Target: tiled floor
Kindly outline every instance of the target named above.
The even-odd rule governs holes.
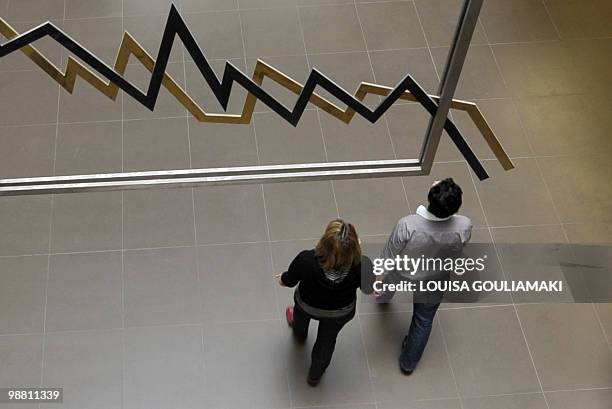
[[[399,305],[386,314],[367,304],[341,334],[332,366],[321,385],[313,390],[305,384],[309,347],[295,346],[281,319],[292,292],[277,287],[272,275],[283,270],[298,250],[312,246],[326,221],[339,215],[355,222],[366,241],[381,242],[397,220],[420,204],[432,179],[453,175],[466,191],[463,212],[475,221],[475,241],[612,243],[611,136],[612,1],[606,0],[486,0],[457,96],[478,102],[518,167],[504,174],[463,113],[453,114],[493,178],[479,183],[447,138],[442,142],[431,177],[416,178],[102,193],[0,199],[0,385],[64,386],[65,403],[49,408],[159,408],[276,409],[301,407],[375,409],[609,409],[612,405],[612,305],[518,305],[445,307],[437,318],[431,341],[418,369],[409,379],[400,375],[396,362],[400,342],[409,322],[409,305]],[[197,123],[164,91],[154,113],[124,97],[113,103],[81,81],[70,96],[22,56],[12,55],[0,61],[0,177],[383,158],[415,156],[428,119],[418,104],[397,105],[376,126],[357,119],[348,127],[311,108],[296,129],[290,127],[260,103],[252,125],[226,126]],[[221,70],[225,59],[250,72],[259,56],[303,82],[313,65],[350,90],[363,80],[392,85],[410,71],[427,90],[435,93],[461,0],[370,1],[366,0],[176,0],[215,69]],[[170,0],[0,0],[0,15],[23,31],[49,18],[109,63],[113,61],[124,27],[155,55]],[[168,70],[209,111],[220,109],[188,56],[177,44]],[[66,61],[67,53],[48,38],[37,44],[54,62]],[[126,75],[142,87],[149,77],[135,62]],[[266,87],[288,105],[294,102],[290,94],[267,83]],[[244,95],[238,89],[229,106],[239,112]]]

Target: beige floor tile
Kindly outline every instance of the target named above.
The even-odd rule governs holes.
[[[104,173],[121,172],[122,168],[121,154],[122,150],[122,125],[120,121],[111,122],[97,122],[78,124],[66,124],[58,126],[58,136],[55,163],[55,174],[60,175]]]
[[[299,28],[299,20],[297,8],[291,7],[289,8],[282,8],[251,10],[245,10],[240,12],[241,17],[247,58],[257,58],[266,56],[304,54],[304,45]]]
[[[201,123],[191,117],[189,120],[189,132],[191,147],[191,161],[193,168],[218,167],[224,167],[256,165],[258,162],[254,130],[253,125],[231,125],[221,124]]]
[[[610,36],[612,33],[612,26],[609,21],[612,21],[612,7],[608,1],[604,0],[588,0],[584,1],[568,0],[547,0],[546,3],[551,15],[559,30],[562,38],[573,38],[596,37]]]
[[[149,16],[153,15],[164,16],[168,15],[172,4],[175,4],[180,12],[182,10],[181,1],[171,0],[123,0],[123,13],[125,17],[132,16]]]
[[[2,308],[0,313],[1,333],[6,334],[31,333],[41,333],[43,330],[45,302],[45,291],[48,262],[48,256],[38,256],[36,257],[24,257],[4,258],[0,259],[0,276],[4,285],[0,288],[0,304]],[[7,378],[10,372],[3,372],[2,378]],[[8,338],[0,337],[1,341]],[[20,376],[16,371],[14,376]],[[17,379],[10,379],[12,383]],[[25,377],[25,373],[20,374]],[[2,362],[11,362],[7,360]]]
[[[74,19],[65,21],[63,26],[66,33],[108,65],[114,67],[115,60],[122,40],[122,17],[89,18]],[[70,54],[66,49],[64,52],[64,59]]]
[[[304,7],[299,9],[301,23],[305,40],[307,53],[337,52],[344,51],[366,51],[365,44],[356,11],[355,6],[347,4],[324,7]]]
[[[260,164],[287,164],[325,162],[326,157],[316,110],[305,111],[297,127],[293,126],[273,113],[257,113],[254,119],[259,151]]]
[[[357,9],[363,30],[368,50],[375,50],[405,48],[413,48],[426,46],[426,41],[422,31],[414,5],[410,2],[398,1],[399,2],[367,3],[357,5]]]
[[[184,13],[190,13],[210,11],[229,10],[234,10],[238,8],[239,0],[180,0],[181,8]]]
[[[323,112],[321,112],[320,116],[326,147],[328,159],[332,161],[370,160],[391,159],[395,158],[394,151],[384,118],[373,124],[360,117],[355,117],[348,126]]]
[[[244,244],[213,246],[206,246],[198,248],[198,262],[200,289],[200,294],[203,310],[202,320],[207,326],[211,323],[263,320],[272,320],[277,317],[274,290],[277,284],[272,269],[269,249],[267,243]],[[234,291],[230,293],[218,289],[225,287],[229,282],[233,282],[232,287]]]
[[[61,331],[121,328],[122,324],[122,263],[121,252],[99,252],[97,253],[78,253],[51,256],[49,263],[49,282],[47,291],[46,326],[46,331]]]
[[[487,180],[475,183],[477,188],[489,223],[491,227],[543,224],[553,224],[558,223],[554,210],[554,206],[535,159],[515,159],[516,168],[507,172],[493,162],[486,161],[487,169],[491,177]],[[516,212],[517,202],[523,207],[523,211]]]
[[[543,304],[539,305],[518,305],[518,311],[533,358],[544,390],[565,390],[581,388],[611,387],[612,383],[612,373],[610,369],[610,351],[591,305],[587,304]]]
[[[378,84],[390,87],[394,87],[409,74],[418,82],[420,86],[430,94],[437,94],[439,86],[439,82],[431,56],[427,49],[413,49],[411,50],[401,50],[379,51],[370,52],[374,73]]]
[[[202,188],[195,190],[195,203],[197,240],[198,244],[208,244],[262,241],[267,240],[267,225],[261,186],[256,184],[247,186],[219,186]]]
[[[567,156],[556,158],[544,158],[539,160],[543,174],[550,191],[560,218],[563,223],[584,222],[591,222],[595,220],[602,222],[610,222],[612,219],[610,215],[611,206],[609,200],[612,191],[607,180],[610,170],[610,163],[604,156],[596,155],[583,156]]]
[[[160,119],[125,121],[123,129],[123,148],[124,168],[125,172],[171,169],[190,169],[188,127],[187,119],[183,118],[174,119]]]
[[[43,125],[39,126],[9,127],[0,130],[0,144],[4,147],[0,152],[0,178],[9,178],[43,176],[50,176],[53,172],[53,161],[56,129],[56,125]]]
[[[524,340],[513,306],[451,310],[440,311],[440,321],[443,329],[460,395],[464,397],[504,394],[535,392],[540,390],[537,377],[532,364],[527,346]]]
[[[3,72],[0,79],[0,100],[11,102],[7,104],[1,104],[0,111],[0,125],[48,124],[57,122],[58,85],[41,71]]]
[[[498,69],[492,53],[488,46],[475,46],[470,47],[455,96],[461,99],[486,98],[497,98],[509,96],[509,92],[506,87]],[[439,73],[444,72],[445,65],[447,62],[449,48],[445,47],[435,48],[431,50]]]
[[[371,179],[348,181],[335,181],[334,186],[341,216],[355,225],[360,235],[383,234],[390,234],[399,219],[407,215],[409,211],[403,187],[400,178],[394,179]]]
[[[122,197],[121,192],[94,192],[90,193],[81,193],[73,195],[64,195],[54,198],[51,235],[51,252],[59,252],[97,251],[121,249],[122,243],[122,222],[121,218],[122,204]]]
[[[558,42],[546,42],[542,43],[510,44],[493,46],[493,50],[504,79],[507,83],[509,91],[515,96],[540,96],[563,95],[581,93],[580,78],[573,64],[573,59],[564,46]]]
[[[516,395],[464,399],[462,402],[464,409],[543,409],[547,409],[547,404],[543,394],[541,393],[532,393],[534,394]]]
[[[535,153],[539,155],[564,155],[598,153],[604,151],[612,151],[612,145],[605,136],[607,118],[599,117],[597,110],[593,103],[592,97],[580,95],[565,96],[534,97],[517,100],[523,122],[527,130],[529,141]]]
[[[266,204],[270,229],[271,240],[280,240],[319,237],[323,232],[327,222],[337,217],[337,212],[330,182],[305,182],[296,184],[276,184],[264,185]]]
[[[558,38],[557,33],[543,2],[536,0],[517,0],[510,2],[502,0],[494,0],[485,2],[481,14],[481,20],[489,40],[492,43],[504,43],[509,42],[532,41],[554,40]]]
[[[238,11],[223,11],[221,12],[214,12],[190,14],[184,16],[185,21],[201,49],[207,58],[214,59],[244,58],[243,44],[241,36],[240,19]],[[192,60],[192,57],[186,53],[185,60]]]
[[[463,2],[460,0],[416,0],[415,3],[430,47],[449,46],[452,42],[458,22]],[[487,42],[481,25],[477,25],[471,44],[486,44]]]
[[[38,20],[43,21],[49,19],[64,19],[64,0],[46,0],[42,1],[36,0],[24,0],[22,1],[10,1],[8,4],[8,8],[7,15],[10,20],[15,21],[29,21]]]
[[[110,17],[121,17],[123,12],[123,0],[108,0],[104,1],[92,0],[65,0],[65,19],[87,18]]]

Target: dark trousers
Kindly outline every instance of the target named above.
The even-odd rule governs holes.
[[[314,379],[320,379],[327,368],[330,364],[335,347],[338,334],[345,324],[349,322],[355,315],[355,311],[339,318],[327,318],[312,316],[305,311],[296,303],[294,307],[293,327],[294,336],[301,341],[305,341],[307,337],[311,318],[319,321],[317,336],[312,352],[312,357],[311,366],[309,372],[309,378]]]

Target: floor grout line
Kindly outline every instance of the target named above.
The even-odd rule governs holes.
[[[515,303],[513,295],[510,293],[509,295],[511,299],[513,309],[523,337],[524,344],[527,350],[537,380],[540,388],[540,391],[545,401],[547,408],[550,409],[549,403],[544,391],[540,376],[538,371],[524,330],[523,325],[518,312],[518,309]],[[489,228],[489,234],[500,268],[502,274],[504,279],[507,280],[507,275],[502,263],[502,260],[490,226]],[[472,182],[485,219],[485,222],[488,226],[488,221],[474,178],[474,177],[470,171],[470,177],[472,178]]]
[[[460,409],[464,409],[464,404],[461,395],[458,382],[456,376],[446,338],[440,318],[438,316],[437,320],[440,331],[442,341],[445,348],[447,363],[449,366],[455,389],[456,396],[459,402]],[[442,78],[437,68],[425,29],[424,28],[416,2],[413,2],[414,9],[422,34],[424,38],[434,71],[441,88],[442,85]],[[452,120],[452,112],[449,111],[449,115]]]
[[[563,40],[561,33],[557,24],[551,13],[546,1],[547,0],[542,0],[542,4],[550,21],[554,28],[557,36],[559,40]]]
[[[364,351],[369,378],[369,382],[372,393],[376,400],[378,400],[378,394],[373,379],[373,371],[367,347],[362,320],[358,305],[356,306],[357,312],[356,316],[360,334],[362,347]],[[375,83],[377,81],[371,58],[365,33],[357,5],[356,0],[353,0],[356,15],[360,28],[363,41],[366,49],[366,53],[373,78]],[[386,115],[384,119],[386,127],[386,131],[390,142],[395,160],[397,156]],[[402,187],[409,213],[410,211],[410,205],[403,179],[400,177]]]
[[[250,57],[246,60],[283,58],[284,57],[292,57],[315,56],[343,54],[363,54],[367,52],[374,53],[421,50],[430,49],[448,49],[450,45],[430,46],[394,48],[385,48],[369,49],[369,51],[361,50],[339,51],[317,52],[307,52],[303,54],[288,53],[284,54],[275,54],[261,55],[257,57]],[[471,47],[505,46],[512,45],[531,45],[552,43],[581,42],[591,41],[610,40],[612,36],[599,36],[593,37],[574,38],[565,40],[556,39],[552,40],[541,40],[523,41],[487,43],[472,44]],[[39,69],[33,68],[14,69],[0,70],[0,72],[22,72],[39,71]],[[237,59],[242,59],[242,57],[230,57],[226,58],[206,58],[210,62],[216,62],[227,61]],[[128,66],[142,67],[142,64],[137,62],[128,62]],[[170,60],[168,64],[180,64],[182,60]],[[185,61],[192,62],[191,58],[187,57]],[[66,52],[65,48],[62,52]],[[63,58],[61,61],[63,66]]]
[[[55,195],[50,195],[50,202],[48,240],[48,249],[46,277],[45,281],[43,319],[41,355],[41,364],[40,385],[41,389],[44,385],[44,381],[47,340],[47,324],[48,302],[48,296],[50,276],[52,245],[53,220]],[[57,149],[59,134],[59,125],[61,94],[61,87],[59,84],[57,88],[58,92],[57,101],[56,124],[54,144],[52,172],[54,176],[56,173]],[[63,0],[63,17],[65,20],[66,10],[66,0]],[[40,409],[41,405],[39,402],[38,407]]]
[[[198,246],[198,233],[196,211],[196,205],[195,188],[191,187],[191,191],[193,234],[193,252],[197,291],[199,302],[199,308],[198,315],[202,320],[204,317],[204,300],[201,293],[202,287],[200,269],[200,258],[198,250],[201,246]],[[204,326],[201,321],[199,325],[200,331],[200,363],[201,375],[204,383],[208,384],[208,378],[206,372],[206,351]],[[193,169],[193,159],[190,124],[191,117],[186,109],[185,115],[188,149],[188,153],[189,169]],[[185,92],[188,92],[188,88],[186,68],[187,64],[185,53],[185,47],[181,45],[181,51],[183,70],[183,84]],[[179,2],[178,7],[182,11],[182,4]]]
[[[544,400],[547,408],[550,409],[550,405],[544,390],[540,375],[535,362],[524,328],[519,312],[512,294],[510,292],[510,297],[512,301],[513,307],[523,338],[530,360]],[[481,25],[483,32],[483,34],[489,44],[489,49],[495,62],[499,74],[506,89],[508,85],[503,75],[493,48],[490,44],[489,36],[484,25]],[[489,232],[500,267],[502,273],[505,279],[507,279],[507,275],[493,234],[491,228],[489,228]],[[484,209],[473,175],[470,173],[485,219],[486,224],[489,225],[487,216]],[[524,134],[525,132],[521,119],[520,112],[513,99],[514,108],[519,115],[519,120]],[[527,142],[533,152],[533,149],[527,137]],[[542,175],[539,176],[543,179]]]
[[[242,246],[252,244],[264,244],[268,243],[273,244],[280,243],[304,241],[317,241],[318,237],[295,237],[297,238],[236,242],[207,243],[192,245],[175,245],[152,247],[125,248],[123,249],[119,248],[96,250],[86,250],[59,252],[43,253],[4,255],[0,256],[0,259],[22,258],[29,257],[58,256],[81,254],[111,253],[118,252],[139,252],[153,250],[175,249],[186,248],[202,248],[220,246]],[[573,223],[562,223],[529,224],[523,225],[495,226],[483,226],[474,228],[477,230],[492,229],[492,230],[501,229],[508,229],[534,227],[546,227],[570,225],[586,225],[586,222],[575,222]],[[360,235],[363,238],[388,237],[388,233],[384,232]]]
[[[125,305],[125,267],[124,252],[123,250],[125,246],[124,216],[125,198],[125,192],[121,190],[121,318],[122,322],[121,341],[121,351],[122,355],[121,364],[121,405],[122,409],[125,408],[125,399],[126,366],[125,362],[126,358],[126,344],[125,340],[126,336],[126,330],[125,320],[126,316]],[[125,124],[125,96],[123,91],[121,91],[121,169],[123,174],[125,167],[125,142],[124,138]],[[125,31],[124,12],[124,0],[121,0],[122,18],[122,31]]]
[[[192,201],[194,217],[194,226],[195,244],[192,246],[178,246],[181,247],[192,248],[197,249],[201,247],[221,245],[238,245],[254,243],[267,243],[270,254],[270,259],[273,267],[274,263],[271,244],[273,243],[303,240],[315,240],[313,239],[303,239],[271,240],[269,223],[268,220],[268,214],[266,202],[264,185],[261,185],[264,211],[266,219],[267,235],[267,240],[263,241],[236,243],[219,243],[198,245],[197,240],[197,234],[195,216],[195,207],[194,190],[192,187]],[[46,322],[46,315],[47,293],[48,289],[50,260],[52,255],[56,255],[51,250],[52,244],[51,239],[53,212],[53,205],[54,199],[52,195],[51,200],[51,210],[49,234],[49,249],[47,254],[40,254],[40,256],[48,256],[47,269],[47,273],[45,289],[45,308],[44,319]],[[124,299],[124,278],[123,255],[125,251],[132,251],[147,250],[145,249],[124,249],[123,240],[123,191],[122,194],[122,245],[120,250],[101,250],[98,252],[115,251],[121,251],[122,263],[122,327],[125,332]],[[492,240],[493,238],[492,230],[496,229],[521,227],[542,226],[561,226],[567,239],[567,233],[564,227],[568,223],[562,223],[557,213],[557,217],[560,222],[556,224],[534,225],[502,226],[491,226],[486,221],[486,230],[487,228]],[[48,334],[57,333],[52,331],[46,331],[46,323],[43,326],[43,356],[42,363],[43,367],[41,373],[41,385],[44,371],[44,348],[44,337]],[[56,125],[56,150],[57,148],[58,128],[60,124],[59,119],[60,101],[61,89],[60,87],[58,97],[58,109]],[[606,336],[603,325],[595,308],[594,304],[591,304],[595,310],[595,314],[604,333],[604,338],[608,343],[608,347],[610,347],[610,343]],[[187,126],[189,149],[190,167],[191,169],[191,145],[189,133],[189,116],[186,116],[188,122]],[[317,108],[317,115],[321,129],[321,133],[327,158],[327,150],[325,146],[325,140],[322,128],[319,110]],[[336,206],[336,211],[339,216],[339,211],[338,204],[336,200],[333,182],[331,182],[334,199]],[[366,360],[368,359],[362,328],[360,323],[360,331],[364,345],[364,349],[366,356]],[[533,394],[559,392],[563,391],[545,391],[540,383],[541,392],[535,392]],[[555,156],[542,156],[524,157],[527,158],[535,158],[537,164],[538,162],[538,158],[549,157],[559,157],[559,155]],[[408,205],[410,209],[410,202],[408,201],[407,192],[402,178],[402,184]],[[204,343],[204,331],[203,324],[193,324],[195,326],[199,325],[202,330],[202,346]],[[388,122],[387,124],[388,133],[395,155],[395,148],[390,134]],[[612,388],[594,388],[590,389],[583,389],[569,390],[567,391],[610,389]],[[512,305],[517,313],[517,317],[519,320],[519,324],[521,324],[519,315],[516,309],[516,305],[513,300],[513,304],[508,304],[508,306]],[[529,345],[525,334],[521,325],[521,329],[521,330],[529,351]],[[370,61],[373,75],[374,73],[369,52],[366,45],[366,52]],[[521,395],[518,393],[514,394],[500,395],[484,395],[487,396],[508,396]],[[255,134],[256,145],[258,160],[259,163],[259,149],[257,145],[257,135]],[[122,157],[123,155],[123,122],[125,121],[122,117]],[[76,252],[74,253],[56,253],[57,255],[66,254],[73,254],[88,253],[86,252]],[[486,44],[478,46],[488,46],[491,50],[494,54],[493,48],[491,46],[496,44]],[[278,295],[275,290],[276,305],[278,310],[279,303],[278,300]],[[22,334],[8,334],[6,335],[0,334],[0,336],[13,336],[24,335]],[[245,65],[246,63],[246,51],[244,47],[244,34],[243,36],[243,50],[245,54]],[[184,71],[185,69],[185,52],[183,49],[183,55]],[[464,307],[467,308],[479,308],[490,307],[488,306],[479,306],[475,307]],[[537,369],[530,352],[531,359],[537,374]],[[541,168],[538,163],[538,168],[543,179],[543,173]],[[303,408],[315,408],[321,406],[306,406]],[[480,204],[484,215],[484,208],[482,203],[479,198]],[[357,316],[361,315],[376,314],[374,313],[361,313]],[[0,256],[0,259],[4,257],[22,257],[20,256]],[[357,9],[355,0],[351,3],[342,3],[345,4],[354,4]],[[227,323],[239,323],[242,321],[230,321]],[[512,100],[514,104],[514,98],[503,98],[501,99]],[[272,320],[263,320],[266,321],[280,321],[280,319],[274,319]],[[476,183],[472,176],[472,182],[476,188]],[[441,332],[443,332],[441,321],[439,322]],[[429,47],[422,47],[428,49],[431,56],[431,48]],[[455,162],[435,162],[438,163],[457,163]],[[54,157],[54,165],[55,167],[56,154],[55,152]],[[377,402],[368,403],[377,406]],[[36,255],[23,255],[23,257],[30,256],[38,256]],[[36,124],[31,125],[22,125],[25,126],[36,126]],[[500,307],[500,305],[489,306],[492,307]],[[125,345],[124,347],[123,353],[125,358]],[[302,38],[303,36],[303,30],[300,25],[300,30],[302,30]],[[547,185],[548,192],[550,196],[550,190]],[[148,120],[146,119],[132,119],[135,120]],[[443,334],[443,338],[446,347],[446,342]],[[243,321],[246,322],[258,322],[256,321]],[[291,394],[291,389],[289,384],[289,391]],[[527,44],[536,43],[538,42],[530,42]],[[413,2],[415,9],[417,5]],[[456,381],[454,374],[452,378]],[[175,248],[173,247],[162,247],[165,248]],[[476,194],[478,195],[478,190],[476,189]],[[198,258],[196,253],[196,263]],[[369,363],[368,364],[368,370],[370,370]],[[434,48],[443,48],[441,47],[431,47]],[[331,54],[340,54],[338,53],[328,53]],[[465,308],[463,307],[459,307],[456,309]],[[123,94],[122,96],[122,105],[123,103]],[[98,121],[101,122],[109,122],[107,121]],[[563,156],[571,156],[569,155],[560,155]],[[545,0],[541,1],[545,4]],[[515,43],[519,45],[523,43]],[[464,161],[456,161],[460,163]],[[293,403],[291,403],[291,407],[293,407]],[[506,43],[509,44],[516,44],[514,43]],[[363,34],[363,27],[362,29],[362,36]],[[199,277],[199,270],[198,272],[198,279]],[[183,324],[186,325],[192,325],[190,324]],[[182,116],[177,118],[183,118]],[[458,399],[461,400],[460,396]]]
[[[562,220],[557,206],[541,166],[540,160],[536,156],[535,161],[541,179],[545,187],[549,199],[552,204],[553,213],[562,230],[566,243],[571,243],[566,227]],[[602,335],[611,353],[612,351],[612,345],[607,335],[602,321],[598,311],[594,303],[590,303],[597,321],[600,327]],[[521,129],[526,138],[527,143],[531,151],[535,153],[535,151],[528,136],[527,129],[514,98],[511,99],[515,110],[518,114],[518,118]],[[490,45],[490,50],[500,77],[507,89],[508,88],[508,84],[504,76],[500,65],[494,50]],[[560,32],[546,4],[546,0],[541,0],[551,21],[554,26],[558,36],[561,38]],[[483,31],[488,42],[489,42],[487,33],[483,25]]]
[[[447,342],[445,333],[442,324],[441,320],[438,316],[435,321],[437,322],[440,331],[442,343],[443,343],[447,360],[453,381],[455,389],[456,396],[459,402],[460,407],[464,408],[463,402],[463,398],[460,392],[459,386],[455,372]]]
[[[304,56],[309,70],[311,71],[313,67],[310,61],[309,54],[308,54],[301,14],[298,7],[297,14],[298,24],[303,47],[304,51]],[[321,135],[321,138],[326,162],[329,162],[329,158],[325,136],[323,129],[322,124],[320,113],[320,109],[316,109],[317,121],[319,125],[319,131]],[[340,214],[335,188],[334,181],[330,179],[329,183],[330,183],[332,195],[336,210],[336,214],[338,218],[340,218]]]
[[[271,242],[271,232],[266,198],[264,184],[259,184],[260,188],[266,228],[267,245],[269,266],[274,272],[275,265]],[[283,362],[285,370],[284,375],[286,383],[289,406],[293,408],[293,397],[289,374],[289,367],[287,362]],[[257,161],[258,165],[261,165],[261,156],[257,134],[256,125],[256,118],[254,114],[250,125],[252,127],[256,151]],[[243,53],[243,58],[245,69],[248,67],[246,49],[246,45],[242,15],[239,11],[239,19],[241,36]],[[271,281],[272,290],[274,295],[275,313],[278,314],[281,309],[276,286],[278,285],[277,281],[273,279]],[[279,340],[282,342],[282,338],[280,324],[277,328]],[[272,320],[280,322],[280,319],[276,319]]]
[[[355,7],[357,19],[359,23],[360,28],[365,45],[366,49],[366,53],[368,60],[371,72],[375,83],[378,83],[371,56],[368,44],[362,22],[357,5],[356,0],[354,0]],[[383,118],[385,125],[386,130],[394,157],[394,159],[398,159],[397,151],[395,146],[391,132],[387,115],[384,115]],[[403,190],[405,200],[408,208],[408,212],[411,213],[411,205],[406,188],[403,177],[399,177],[400,182]]]
[[[125,122],[148,121],[155,121],[169,119],[178,119],[187,118],[191,119],[194,117],[188,114],[182,115],[150,117],[129,118],[119,119],[92,120],[80,121],[59,121],[59,125],[78,125],[87,124]],[[57,122],[41,122],[37,123],[5,124],[0,125],[0,129],[13,128],[50,126],[58,124]],[[516,98],[509,96],[507,97],[496,97],[474,98],[469,100],[476,103],[491,101],[510,101]],[[584,96],[583,93],[569,93],[560,95],[540,96],[537,98],[558,97]],[[394,106],[417,105],[419,103],[400,100],[395,103]],[[268,109],[264,110],[255,110],[253,114],[266,115],[271,115],[275,113]],[[307,107],[304,111],[310,111],[319,110],[316,107]],[[554,154],[554,156],[570,156],[570,154]],[[10,72],[14,71],[0,71],[0,74]],[[485,160],[495,160],[495,158],[491,157]],[[24,72],[37,71],[35,70],[29,70]],[[368,104],[373,106],[375,104]]]

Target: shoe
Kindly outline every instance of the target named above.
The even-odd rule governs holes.
[[[289,306],[289,307],[286,308],[286,320],[289,327],[291,327],[293,326],[294,314],[294,307]]]
[[[405,375],[410,375],[413,373],[414,369],[410,369],[406,367],[402,361],[401,356],[400,354],[399,364],[401,372]],[[405,350],[408,342],[408,336],[405,336],[402,342],[402,352]]]
[[[315,379],[316,378],[311,378],[310,374],[307,378],[307,383],[312,387],[316,387],[320,382],[321,378]]]
[[[401,372],[405,375],[407,376],[412,374],[414,370],[406,368],[400,360],[399,364]]]

